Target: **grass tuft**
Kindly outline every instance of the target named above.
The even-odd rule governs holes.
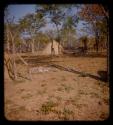
[[[50,112],[52,112],[52,108],[58,105],[59,104],[52,102],[54,101],[50,101],[46,102],[44,105],[43,103],[40,109],[42,112],[42,113],[47,114]]]

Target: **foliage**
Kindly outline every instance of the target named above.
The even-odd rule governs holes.
[[[62,41],[63,41],[67,43],[68,43],[67,46],[71,46],[71,44],[75,41],[76,37],[76,30],[74,26],[74,23],[71,16],[68,16],[65,21],[61,30],[61,37]]]
[[[62,42],[62,44],[70,47],[75,45],[76,37],[77,26],[78,22],[84,20],[84,27],[78,32],[82,32],[81,31],[87,35],[91,34],[95,35],[95,42],[93,39],[93,44],[97,43],[97,47],[101,42],[102,41],[107,41],[108,39],[108,20],[109,18],[108,7],[107,5],[97,4],[87,4],[83,5],[75,4],[49,4],[38,4],[36,7],[36,12],[34,13],[28,14],[21,18],[18,23],[14,23],[14,17],[11,17],[11,16],[7,7],[5,10],[4,37],[5,44],[6,46],[9,41],[10,45],[10,49],[12,42],[10,33],[14,38],[14,42],[16,47],[18,47],[23,44],[23,42],[21,38],[26,35],[30,37],[31,41],[29,42],[34,43],[35,48],[37,43],[39,46],[48,42],[48,41],[52,41],[52,39],[57,39],[57,41]],[[50,23],[55,25],[55,29],[49,30],[47,29],[44,33],[39,31],[43,28],[45,27],[47,23],[50,24]],[[78,13],[76,14],[72,12],[75,8],[76,9]],[[10,31],[11,33],[8,32]]]
[[[101,35],[102,37],[104,33],[104,37],[105,35],[107,39],[108,35],[108,10],[105,10],[105,7],[103,5],[95,4],[91,5],[87,4],[88,5],[84,5],[79,13],[80,18],[86,21],[87,22],[89,22],[92,26],[92,28],[94,32],[95,36],[95,42],[97,52],[98,50],[98,49],[100,41],[101,40],[99,40]]]
[[[36,14],[29,14],[22,18],[22,20],[21,18],[19,22],[20,24],[20,28],[21,32],[27,32],[30,36],[31,34],[31,37],[35,36],[35,35],[39,30],[41,28],[44,26],[45,26],[45,21],[42,15],[43,14],[38,13]]]

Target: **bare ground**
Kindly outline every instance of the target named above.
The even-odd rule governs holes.
[[[5,80],[4,84],[5,92],[4,90],[5,96],[5,107],[4,107],[6,119],[11,120],[67,120],[104,120],[108,118],[109,116],[109,86],[108,82],[101,81],[91,77],[85,77],[79,74],[69,72],[54,68],[55,67],[50,67],[52,70],[45,72],[40,73],[32,74],[32,81],[23,79],[23,80],[19,82],[17,81],[13,81],[8,78],[8,74],[5,68]],[[39,59],[38,61],[43,61],[47,60],[51,61],[55,64],[67,67],[67,66],[72,67],[82,72],[86,72],[92,74],[92,75],[100,77],[98,73],[100,71],[106,71],[107,69],[107,58],[100,58],[96,57],[92,58],[88,57],[70,57],[66,56],[68,57],[56,57],[50,60],[51,59],[42,59],[44,60]],[[27,68],[23,65],[18,63],[17,68],[24,72],[25,68]],[[38,66],[42,64],[35,61],[35,67],[36,65]],[[34,63],[32,59],[31,64]],[[47,64],[49,63],[43,63],[43,65]],[[27,56],[26,59],[27,61]]]

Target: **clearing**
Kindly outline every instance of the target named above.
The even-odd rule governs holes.
[[[24,59],[29,63],[30,67],[38,67],[47,69],[37,72],[32,70],[31,76],[32,80],[23,79],[20,81],[12,81],[8,76],[6,68],[5,71],[5,80],[4,85],[5,91],[4,89],[5,97],[5,115],[6,119],[11,120],[36,120],[34,121],[41,120],[106,120],[109,116],[109,83],[103,80],[99,79],[101,73],[107,71],[107,57],[82,57],[64,56],[56,57],[50,58],[52,57],[30,56],[23,56]],[[81,73],[76,73],[63,70],[54,67],[49,64],[54,64],[75,69]],[[26,67],[18,61],[17,68],[22,71],[24,75],[25,73]],[[88,76],[83,74],[85,73],[83,72],[91,74]]]

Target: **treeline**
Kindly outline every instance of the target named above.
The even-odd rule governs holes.
[[[92,47],[94,49],[98,52],[98,50],[104,48],[102,49],[107,48],[109,37],[109,32],[108,19],[109,21],[108,7],[100,4],[94,4],[76,5],[72,4],[66,5],[55,4],[49,5],[45,5],[41,4],[43,5],[36,5],[36,12],[31,14],[28,14],[23,17],[16,23],[12,17],[10,15],[8,8],[6,8],[5,13],[5,20],[4,25],[5,29],[4,36],[5,46],[5,50],[8,52],[16,53],[17,52],[31,52],[33,53],[43,48],[46,44],[46,43],[51,42],[55,39],[66,48],[76,48],[76,44],[82,44],[83,48],[87,51],[88,49]],[[83,20],[83,25],[85,26],[81,28],[79,32],[83,33],[82,34],[80,38],[77,37],[78,23]],[[54,26],[52,30],[48,29],[48,30],[42,32],[42,29],[51,23]],[[93,40],[89,39],[89,35],[91,35]],[[25,38],[25,36],[27,36],[30,38]]]

